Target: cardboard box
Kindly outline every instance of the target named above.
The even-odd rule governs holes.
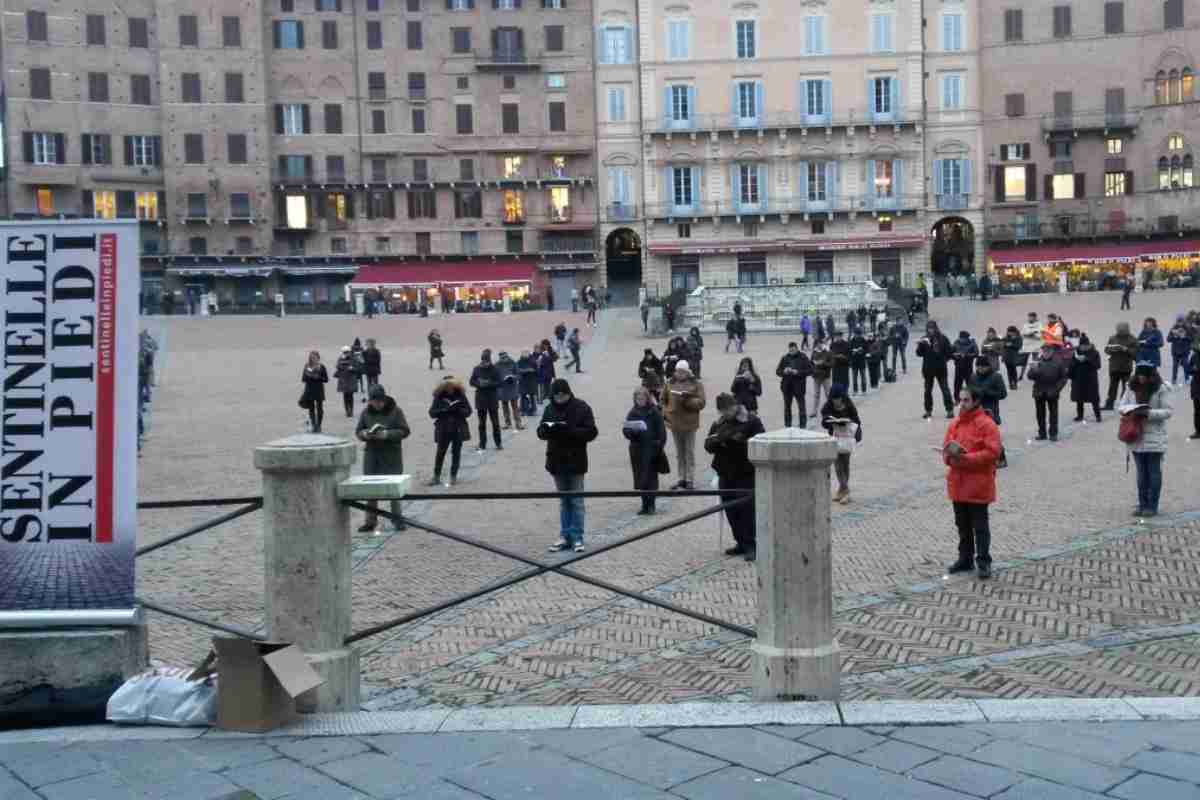
[[[240,638],[214,637],[213,642],[217,657],[217,728],[248,732],[267,732],[296,718],[295,698],[325,682],[314,670],[299,647],[285,643],[256,641]]]

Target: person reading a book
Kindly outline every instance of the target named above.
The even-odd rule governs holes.
[[[829,399],[820,411],[821,424],[837,443],[837,455],[835,463],[835,471],[839,486],[838,490],[833,498],[833,502],[850,504],[850,457],[856,444],[861,442],[863,437],[861,420],[857,408],[849,396],[845,384],[835,384],[830,393]]]
[[[996,501],[996,468],[1002,452],[1001,436],[997,425],[980,404],[984,397],[977,386],[968,385],[961,390],[958,414],[947,428],[941,450],[943,460],[947,467],[947,492],[952,504],[959,537],[959,557],[947,570],[951,575],[976,569],[979,579],[991,578],[989,505]]]
[[[664,450],[666,439],[665,423],[650,391],[643,385],[633,391],[633,404],[624,422],[622,433],[629,442],[629,451],[633,480],[633,488],[638,491],[657,491],[659,487],[659,474],[667,472],[667,461]],[[642,495],[639,515],[652,515],[655,511],[655,495]]]
[[[713,455],[712,468],[717,473],[721,502],[726,503],[741,497],[740,491],[753,491],[755,486],[755,469],[748,457],[748,442],[755,436],[765,432],[762,422],[755,414],[749,411],[730,393],[722,393],[715,399],[720,416],[712,425],[704,443],[705,451]],[[743,555],[746,561],[756,561],[756,522],[754,500],[725,508],[735,542],[734,546],[725,551],[726,555]]]
[[[700,424],[700,413],[706,405],[705,389],[702,383],[693,376],[688,360],[680,359],[675,364],[673,376],[664,388],[663,397],[663,411],[667,427],[671,430],[676,450],[676,457],[680,480],[671,488],[689,490],[693,488],[696,433]]]
[[[1128,322],[1118,322],[1115,335],[1109,338],[1105,351],[1108,356],[1109,385],[1106,402],[1102,410],[1114,411],[1116,401],[1119,395],[1124,393],[1127,383],[1133,372],[1139,344],[1137,337],[1133,335]]]
[[[471,438],[470,423],[472,408],[462,383],[453,376],[447,374],[435,389],[429,415],[434,421],[434,436],[436,447],[433,474],[428,486],[440,485],[445,456],[448,450],[452,453],[448,487],[456,484],[459,470],[463,443]]]
[[[1166,426],[1172,412],[1168,391],[1155,363],[1140,360],[1118,407],[1121,419],[1118,436],[1126,445],[1135,463],[1137,478],[1138,504],[1133,513],[1140,518],[1157,516],[1162,487],[1162,461],[1166,453],[1168,439]]]
[[[592,410],[588,404],[574,396],[567,381],[560,378],[551,383],[550,399],[537,430],[537,437],[547,443],[545,469],[553,476],[557,492],[570,493],[582,492],[588,467],[587,444],[596,439],[598,434]],[[583,552],[585,548],[583,539],[585,519],[584,499],[578,496],[561,496],[560,501],[560,539],[548,548],[553,552],[574,548],[574,552]]]
[[[410,435],[410,430],[403,413],[381,384],[376,383],[368,392],[368,402],[361,413],[355,431],[356,437],[365,444],[362,475],[400,475],[404,473],[402,447],[402,441]],[[374,531],[377,524],[377,501],[369,501],[370,510],[360,532]],[[400,500],[391,500],[390,511],[398,519],[403,509]],[[394,530],[401,531],[406,527],[403,523],[396,521]]]

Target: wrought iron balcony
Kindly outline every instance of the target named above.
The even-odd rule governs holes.
[[[1052,114],[1043,116],[1040,123],[1045,134],[1060,133],[1127,131],[1136,129],[1140,124],[1141,115],[1137,112],[1088,112],[1068,114]]]

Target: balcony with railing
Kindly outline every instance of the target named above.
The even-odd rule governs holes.
[[[570,236],[558,235],[547,232],[541,236],[540,245],[540,250],[545,253],[565,254],[570,253],[592,253],[597,251],[596,241],[593,237],[576,235]]]
[[[652,134],[672,135],[705,132],[733,132],[742,133],[782,129],[832,129],[852,127],[889,127],[914,126],[919,120],[905,118],[903,114],[875,115],[865,110],[852,110],[847,114],[828,114],[812,115],[797,111],[769,112],[751,118],[732,113],[692,114],[686,121],[666,116],[647,120],[644,126],[645,131]]]
[[[777,198],[763,198],[754,203],[726,199],[717,201],[703,200],[688,205],[673,203],[646,204],[646,217],[654,219],[674,219],[716,217],[754,217],[802,214],[887,214],[913,212],[923,207],[924,197],[919,194],[903,194],[899,196],[878,197],[873,195],[845,195],[828,196],[822,199]]]
[[[604,205],[604,214],[606,221],[613,222],[625,222],[632,221],[638,218],[638,208],[637,204],[628,202],[610,202]]]
[[[1041,127],[1044,134],[1065,133],[1099,132],[1103,133],[1134,130],[1139,127],[1141,118],[1140,112],[1085,112],[1066,114],[1048,114],[1041,117]]]
[[[1013,220],[1012,222],[991,224],[986,227],[986,237],[990,243],[1005,244],[1059,240],[1084,240],[1149,236],[1161,232],[1153,222],[1141,217],[1127,217],[1121,214],[1113,214],[1106,218],[1085,214],[1058,214],[1048,219],[1029,218]]]
[[[539,70],[541,66],[541,55],[523,47],[496,47],[475,51],[476,68],[482,70],[525,71]]]

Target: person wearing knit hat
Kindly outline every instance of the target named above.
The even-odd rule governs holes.
[[[550,386],[550,399],[537,429],[537,437],[547,443],[545,469],[553,476],[557,492],[582,492],[588,467],[587,444],[597,438],[598,432],[592,410],[588,404],[574,396],[567,380],[558,378]],[[549,547],[549,551],[556,552],[573,548],[575,552],[583,552],[585,548],[583,539],[585,520],[584,499],[577,496],[562,496],[560,500],[560,539]]]
[[[754,436],[766,432],[762,422],[753,412],[749,411],[731,393],[721,393],[715,398],[720,417],[713,424],[704,442],[705,451],[713,455],[712,468],[717,473],[721,502],[731,502],[739,497],[738,491],[755,491],[755,469],[748,457],[748,443]],[[726,555],[743,555],[746,561],[756,561],[756,525],[754,501],[725,508],[735,542],[734,547],[726,550]]]
[[[688,361],[681,359],[676,362],[674,372],[663,391],[663,412],[667,427],[671,430],[676,450],[676,457],[680,479],[672,489],[693,489],[696,433],[700,424],[700,413],[706,405],[706,398],[703,384],[693,376]]]
[[[1082,334],[1072,356],[1069,368],[1069,376],[1071,383],[1071,400],[1076,403],[1077,412],[1074,422],[1082,422],[1084,418],[1084,409],[1086,404],[1090,404],[1093,409],[1096,422],[1102,422],[1100,399],[1100,383],[1099,374],[1102,364],[1100,354],[1086,334]]]
[[[1122,419],[1119,436],[1126,444],[1136,466],[1138,503],[1133,516],[1150,517],[1157,515],[1162,486],[1162,463],[1168,444],[1166,425],[1172,414],[1168,388],[1160,375],[1156,364],[1147,359],[1139,361],[1118,406]],[[1132,435],[1126,439],[1127,432]]]

